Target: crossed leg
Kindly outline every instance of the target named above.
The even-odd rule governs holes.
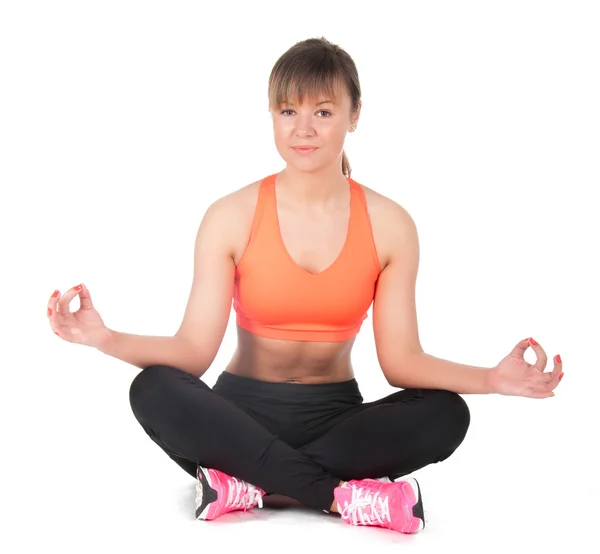
[[[392,394],[376,401],[362,404],[345,412],[334,421],[327,432],[299,449],[326,470],[345,480],[382,477],[386,476],[397,477],[408,474],[427,465],[447,459],[459,446],[466,435],[470,422],[470,414],[467,404],[461,396],[450,391],[434,389],[406,389]]]
[[[293,498],[306,505],[322,510],[329,510],[333,499],[333,491],[340,481],[371,477],[404,475],[426,465],[447,459],[464,439],[470,420],[469,410],[464,400],[458,394],[441,390],[411,389],[399,391],[379,400],[350,408],[329,422],[320,437],[299,448],[293,448],[268,430],[244,410],[219,395],[198,378],[179,369],[163,365],[155,365],[144,369],[133,381],[130,390],[130,402],[135,416],[146,432],[181,468],[194,477],[197,465],[212,467],[251,483],[269,492]]]

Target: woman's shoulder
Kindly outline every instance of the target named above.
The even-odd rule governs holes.
[[[383,220],[382,223],[384,226],[391,221],[397,220],[399,218],[403,219],[410,218],[410,215],[405,207],[390,197],[383,194],[365,185],[361,185],[364,192],[369,212],[372,217],[377,217],[378,220]]]
[[[207,208],[207,212],[214,221],[219,234],[227,236],[229,248],[235,260],[239,259],[243,251],[252,226],[260,185],[262,179],[246,184],[218,198]]]
[[[258,192],[262,179],[244,185],[214,200],[210,207],[219,211],[226,217],[241,217],[249,211],[247,210],[252,210],[257,200]]]
[[[380,255],[380,261],[383,268],[389,263],[397,244],[410,232],[411,227],[414,226],[414,222],[407,209],[398,202],[387,196],[371,188],[362,185],[364,191],[375,244]]]

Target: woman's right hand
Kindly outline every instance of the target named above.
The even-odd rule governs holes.
[[[69,342],[76,343],[98,348],[106,343],[110,338],[110,332],[94,307],[88,289],[82,284],[67,291],[61,298],[60,291],[56,290],[49,300],[47,313],[52,330],[60,337]],[[80,298],[80,309],[73,313],[69,311],[69,304],[77,294]]]

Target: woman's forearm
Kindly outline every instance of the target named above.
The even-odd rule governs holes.
[[[110,337],[102,346],[96,347],[99,351],[143,369],[148,366],[157,364],[173,366],[199,377],[208,369],[198,351],[190,342],[183,338],[175,336],[151,336],[132,334],[110,330]]]
[[[402,388],[416,388],[439,389],[447,390],[461,394],[488,394],[493,393],[489,382],[490,368],[479,367],[461,364],[435,357],[425,353],[421,353],[409,358],[404,366],[399,368],[391,375],[387,377],[388,381],[392,386]]]

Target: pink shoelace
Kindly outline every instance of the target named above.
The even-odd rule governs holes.
[[[251,508],[258,502],[259,507],[263,508],[262,496],[261,491],[253,485],[237,479],[236,477],[231,477],[228,481],[228,494],[225,506],[227,508],[235,508],[242,509],[245,511]]]
[[[380,496],[380,490],[374,492],[367,487],[360,487],[356,485],[348,485],[352,490],[352,497],[350,503],[346,502],[339,514],[345,519],[351,519],[354,524],[370,525],[377,524],[385,525],[391,523],[391,517],[389,507],[389,497],[386,495]]]

